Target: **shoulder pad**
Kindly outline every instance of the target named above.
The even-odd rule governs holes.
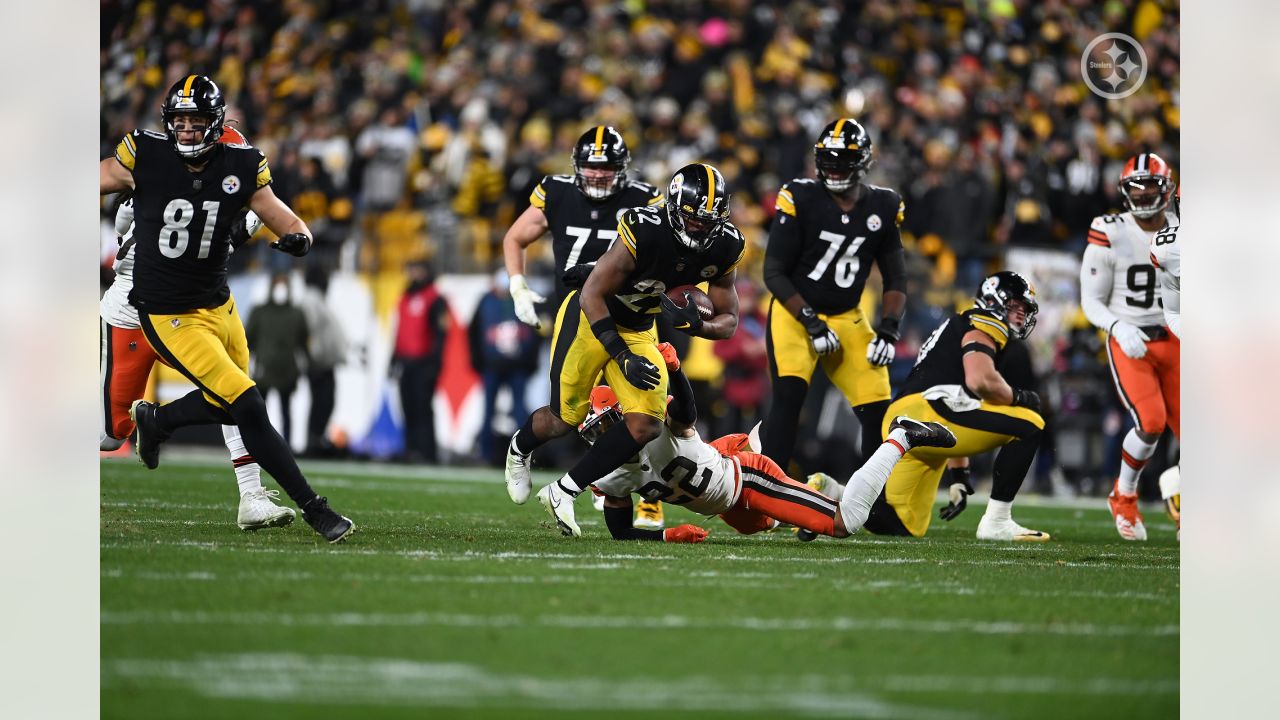
[[[657,194],[661,191],[655,186],[638,180],[628,180],[626,184],[628,188],[635,188],[651,194]]]
[[[137,136],[141,134],[155,139],[167,141],[169,137],[163,133],[146,129],[141,130],[135,130],[133,135]]]
[[[1107,248],[1111,248],[1111,241],[1109,237],[1109,230],[1118,222],[1123,222],[1123,217],[1119,215],[1102,215],[1094,218],[1087,233],[1087,240],[1090,244]]]
[[[973,329],[983,332],[991,337],[996,343],[998,348],[1003,348],[1009,339],[1009,327],[1005,322],[986,310],[979,308],[973,308],[962,314]]]
[[[544,181],[553,181],[571,184],[577,184],[574,175],[560,174],[545,176]]]

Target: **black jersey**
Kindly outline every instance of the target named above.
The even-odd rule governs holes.
[[[857,307],[873,262],[879,263],[883,274],[890,254],[902,253],[899,229],[905,206],[896,190],[864,184],[858,201],[851,210],[844,212],[822,185],[811,179],[796,179],[784,185],[776,197],[777,214],[770,230],[766,256],[766,282],[775,295],[779,294],[777,287],[794,288],[816,312],[830,314],[842,313]],[[780,275],[784,283],[774,282]]]
[[[592,200],[578,189],[573,175],[548,175],[536,186],[530,197],[530,203],[544,212],[552,238],[557,293],[561,298],[567,293],[561,282],[561,274],[575,265],[597,261],[617,237],[617,225],[625,211],[630,208],[656,205],[662,202],[662,195],[656,187],[637,181],[627,181],[619,192],[604,200]]]
[[[617,295],[606,298],[609,312],[617,325],[636,330],[646,330],[652,326],[656,315],[660,314],[660,295],[673,288],[715,280],[735,270],[745,254],[745,241],[741,231],[726,221],[707,249],[699,254],[679,241],[669,223],[665,210],[657,207],[629,209],[616,227],[624,246],[634,255],[636,266]]]
[[[231,229],[255,191],[272,181],[266,157],[255,148],[245,145],[218,144],[207,153],[207,164],[198,172],[192,172],[162,133],[135,130],[118,144],[115,158],[132,172],[135,185],[134,195],[135,225],[133,236],[135,247],[134,286],[129,296],[130,304],[146,313],[171,314],[221,306],[230,295],[226,281]]]
[[[899,392],[897,397],[922,392],[938,385],[965,385],[962,345],[964,336],[972,330],[978,330],[990,336],[997,346],[997,363],[1002,356],[1009,339],[1009,326],[987,310],[973,308],[961,313],[954,314],[933,331],[921,346],[915,366]]]

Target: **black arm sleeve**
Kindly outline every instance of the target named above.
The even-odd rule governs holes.
[[[633,511],[631,507],[623,508],[605,506],[604,513],[606,524],[613,538],[617,540],[636,540],[663,541],[663,530],[641,530],[633,527]]]
[[[763,267],[763,279],[768,290],[780,302],[784,302],[798,292],[790,277],[792,271],[798,259],[800,250],[799,223],[796,218],[779,211],[776,215],[770,229]]]
[[[905,253],[901,243],[901,239],[895,228],[892,233],[893,239],[882,244],[877,255],[877,264],[883,279],[883,291],[906,291],[906,278]]]
[[[669,374],[669,391],[673,398],[668,408],[668,414],[676,421],[685,425],[693,425],[697,418],[697,410],[693,390],[689,381],[682,370],[677,370]]]

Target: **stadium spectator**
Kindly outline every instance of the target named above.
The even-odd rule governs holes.
[[[289,275],[281,273],[273,276],[267,301],[251,309],[246,328],[246,336],[251,353],[252,365],[252,377],[267,400],[274,391],[280,402],[282,419],[281,432],[288,443],[292,436],[291,400],[301,374],[301,364],[307,356],[309,339],[306,317],[302,310],[290,300]]]
[[[509,279],[505,270],[500,269],[494,273],[492,288],[481,298],[469,327],[468,337],[472,365],[481,376],[484,390],[484,412],[477,443],[478,456],[484,463],[501,464],[501,457],[494,452],[494,444],[497,395],[504,386],[511,396],[512,431],[523,425],[528,416],[525,395],[526,382],[539,365],[537,356],[542,342],[533,328],[519,321],[516,315],[514,303],[508,291]]]
[[[404,421],[405,450],[404,460],[417,463],[435,463],[438,459],[433,402],[441,370],[445,337],[449,322],[449,306],[436,288],[434,270],[427,261],[417,260],[408,265],[409,283],[397,306],[395,343],[392,360],[392,373],[399,376],[399,388]]]
[[[347,337],[338,318],[328,306],[327,295],[329,281],[328,272],[319,264],[310,264],[306,270],[304,291],[299,299],[299,305],[306,318],[309,337],[308,348],[307,378],[311,401],[308,417],[306,452],[311,455],[332,455],[336,449],[327,437],[326,430],[335,405],[336,385],[335,367],[345,360],[348,347]]]

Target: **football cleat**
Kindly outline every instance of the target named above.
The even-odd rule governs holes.
[[[1166,511],[1171,520],[1180,525],[1180,466],[1176,465],[1165,470],[1159,477],[1159,484]]]
[[[137,400],[132,403],[129,413],[137,429],[136,451],[143,464],[149,469],[158,468],[160,444],[168,439],[168,434],[161,431],[156,418],[157,404],[142,400]]]
[[[326,539],[331,544],[343,541],[355,530],[355,525],[351,520],[331,509],[325,497],[317,496],[302,507],[302,517],[315,531]]]
[[[279,491],[259,488],[243,494],[240,500],[237,521],[238,528],[245,531],[254,531],[265,528],[281,527],[291,524],[296,516],[293,509],[275,504],[273,500],[279,497]]]
[[[575,498],[568,495],[554,482],[542,488],[536,495],[542,505],[555,521],[564,536],[581,537],[581,531],[575,519],[573,504]]]
[[[636,508],[636,516],[633,522],[634,528],[655,530],[662,529],[664,525],[664,516],[661,502],[645,502],[641,501]]]
[[[976,533],[977,539],[982,540],[1013,542],[1044,542],[1052,539],[1049,534],[1023,527],[1011,519],[995,519],[985,515],[980,520]]]
[[[1147,541],[1147,534],[1140,511],[1137,506],[1137,494],[1127,495],[1118,493],[1118,480],[1116,489],[1115,487],[1107,498],[1109,510],[1113,516],[1117,530],[1123,539],[1133,541]]]
[[[955,446],[957,441],[953,433],[941,424],[933,422],[921,422],[905,416],[897,416],[889,428],[890,432],[895,429],[903,429],[906,434],[910,448],[923,447],[933,447],[950,448]]]
[[[517,504],[524,504],[527,500],[531,491],[531,484],[530,455],[523,455],[517,452],[514,447],[515,440],[514,436],[507,452],[505,476],[507,491],[511,500]]]

